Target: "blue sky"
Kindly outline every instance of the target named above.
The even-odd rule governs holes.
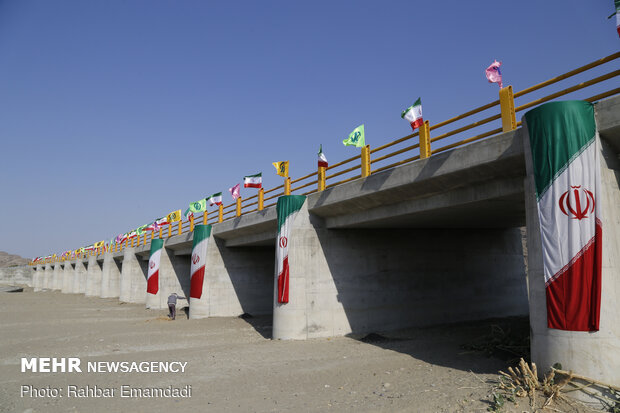
[[[82,1],[0,0],[0,216],[4,217],[0,232],[0,250],[29,257],[73,249],[125,232],[212,193],[226,190],[247,175],[262,171],[267,189],[282,183],[270,162],[289,159],[292,178],[315,171],[319,143],[332,164],[359,152],[340,143],[355,126],[365,123],[367,143],[375,147],[411,133],[399,113],[421,95],[425,119],[437,122],[497,99],[497,85],[487,83],[482,71],[495,59],[502,61],[504,82],[519,90],[618,51],[620,41],[615,31],[612,0],[576,1],[465,2],[363,1],[243,1],[234,3],[207,1]],[[610,89],[616,79],[600,87]],[[256,193],[242,189],[242,196]]]

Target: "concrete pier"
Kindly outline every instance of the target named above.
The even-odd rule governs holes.
[[[43,280],[44,266],[39,264],[35,266],[35,271],[33,281],[33,285],[35,293],[36,292],[41,291],[43,288]]]
[[[89,256],[87,263],[86,288],[85,296],[101,296],[101,290],[102,272],[101,267],[95,256]]]
[[[602,202],[603,225],[602,276],[602,286],[600,320],[600,330],[596,332],[580,332],[551,329],[547,328],[546,294],[544,276],[541,238],[536,199],[534,193],[534,182],[529,159],[526,186],[531,189],[526,192],[527,224],[528,274],[532,361],[541,366],[549,366],[557,362],[562,364],[563,369],[577,371],[582,375],[613,384],[620,383],[620,334],[619,330],[620,310],[620,221],[620,165],[617,154],[607,142],[601,141],[601,182],[604,193],[597,198],[597,202]],[[529,142],[524,143],[529,151]],[[620,104],[617,109],[620,114]]]
[[[60,290],[62,289],[63,273],[63,266],[60,262],[56,262],[53,266],[53,280],[52,289],[55,290]]]
[[[53,269],[52,264],[48,263],[46,263],[44,269],[43,277],[42,288],[47,290],[52,289],[53,285]]]
[[[82,259],[76,259],[75,263],[73,292],[82,294],[86,292],[86,284],[87,270],[83,263]]]
[[[148,262],[136,255],[136,250],[132,246],[124,249],[121,274],[120,275],[120,290],[119,299],[121,302],[136,303],[146,303],[146,278]]]
[[[62,282],[61,293],[73,293],[74,268],[70,261],[64,261],[63,265],[62,276]]]
[[[101,290],[100,297],[102,298],[119,297],[120,293],[120,274],[121,272],[119,262],[116,261],[112,253],[106,252],[103,256],[102,272],[101,279]]]

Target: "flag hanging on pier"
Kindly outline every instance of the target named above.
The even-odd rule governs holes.
[[[364,123],[353,130],[349,135],[348,139],[343,140],[343,145],[347,146],[365,147],[365,140]]]
[[[240,195],[240,185],[239,183],[234,186],[230,188],[229,189],[229,193],[230,191],[233,200],[236,200]]]
[[[320,148],[318,154],[318,167],[323,167],[327,168],[328,166],[328,162],[322,150],[322,145],[320,145]]]
[[[274,167],[275,167],[278,175],[284,177],[288,177],[289,169],[289,161],[283,161],[279,162],[274,162],[272,163]]]
[[[247,176],[244,177],[244,187],[249,188],[262,188],[262,173],[258,173],[258,174]]]
[[[299,195],[286,195],[278,198],[277,209],[278,230],[276,240],[276,254],[277,266],[276,270],[277,300],[278,303],[289,303],[289,286],[290,274],[288,258],[288,247],[292,224],[298,212],[305,201],[306,197]]]
[[[210,206],[217,205],[219,205],[218,206],[222,204],[222,194],[221,192],[213,194],[209,198],[209,202]]]
[[[409,122],[413,130],[422,126],[423,122],[422,107],[421,102],[421,98],[418,98],[413,105],[406,109],[402,112],[401,117]]]
[[[485,69],[485,74],[487,78],[489,83],[498,83],[500,90],[503,86],[502,81],[502,77],[500,67],[502,63],[495,60],[492,64]]]
[[[156,238],[152,240],[151,245],[150,255],[148,267],[147,280],[147,293],[153,294],[157,294],[159,289],[159,280],[158,282],[161,256],[164,240]]]
[[[193,243],[191,259],[190,278],[190,298],[200,299],[202,295],[203,289],[204,277],[206,266],[206,261],[208,241],[211,231],[211,224],[207,225],[197,225],[194,227],[193,238]]]
[[[524,129],[529,135],[541,237],[547,309],[547,323],[549,328],[576,331],[598,331],[600,314],[602,259],[602,224],[599,143],[592,104],[584,101],[549,102],[524,114]]]

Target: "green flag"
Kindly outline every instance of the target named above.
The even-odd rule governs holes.
[[[207,206],[206,203],[206,198],[204,198],[198,201],[194,202],[192,202],[189,206],[189,211],[194,213],[201,212],[205,211]]]
[[[343,145],[348,146],[365,147],[364,125],[362,124],[353,130],[347,139],[343,140]]]
[[[141,225],[143,226],[139,226],[136,230],[136,234],[139,236],[141,235],[145,232],[145,228],[148,226],[146,225]]]

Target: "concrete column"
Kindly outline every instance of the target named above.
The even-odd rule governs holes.
[[[64,267],[62,273],[62,284],[61,291],[64,293],[73,293],[73,289],[74,269],[70,261],[64,261]]]
[[[47,290],[52,289],[53,283],[53,268],[51,264],[50,263],[46,263],[44,268],[43,277],[42,288]]]
[[[74,276],[74,283],[73,290],[74,288],[74,293],[78,293],[82,294],[86,292],[87,270],[83,263],[82,259],[78,258],[75,263]]]
[[[120,272],[119,263],[114,258],[111,252],[104,253],[102,270],[101,289],[101,298],[119,297],[120,291]]]
[[[62,265],[59,261],[54,264],[53,275],[53,282],[52,289],[55,290],[61,290],[62,288],[63,274],[63,270]]]
[[[101,286],[102,272],[101,267],[97,260],[94,256],[88,257],[85,296],[101,296]]]
[[[601,174],[602,194],[597,194],[597,201],[602,203],[603,242],[602,257],[602,288],[600,318],[600,330],[596,332],[574,332],[547,328],[546,297],[543,266],[542,247],[530,152],[529,141],[524,139],[527,172],[526,183],[526,202],[529,298],[531,337],[531,356],[541,372],[558,361],[564,369],[575,371],[582,375],[613,384],[620,383],[620,286],[620,207],[620,164],[615,154],[605,141],[601,141]]]
[[[44,266],[40,265],[36,265],[35,270],[33,286],[35,292],[41,291],[43,289],[43,285],[44,277],[43,279]]]
[[[148,264],[139,258],[135,253],[135,248],[129,247],[124,250],[122,269],[120,276],[120,292],[119,299],[122,302],[137,303],[146,303],[146,272]]]

